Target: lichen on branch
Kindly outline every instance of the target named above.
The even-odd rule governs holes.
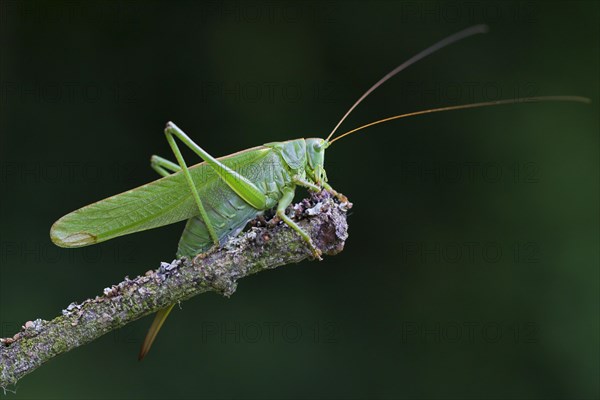
[[[198,294],[213,290],[228,297],[234,293],[239,279],[261,271],[312,258],[312,252],[302,238],[285,224],[272,220],[257,219],[250,224],[251,228],[239,236],[232,238],[223,246],[191,259],[184,258],[167,263],[163,262],[158,269],[148,271],[132,280],[127,277],[121,282],[103,290],[103,294],[79,303],[72,303],[57,317],[49,321],[38,319],[26,322],[20,331],[11,338],[0,339],[0,386],[6,388],[54,357],[90,342],[111,331],[172,304],[186,300]],[[315,246],[325,255],[334,255],[342,251],[347,235],[346,211],[353,205],[347,202],[341,203],[324,191],[294,205],[290,210],[293,218],[311,237]]]

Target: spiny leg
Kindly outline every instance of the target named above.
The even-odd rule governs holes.
[[[276,212],[277,216],[293,229],[307,242],[311,249],[315,258],[321,260],[321,251],[316,247],[312,241],[311,237],[299,226],[285,214],[286,208],[292,203],[294,196],[295,191],[294,188],[286,187],[283,190],[283,195],[279,201]]]

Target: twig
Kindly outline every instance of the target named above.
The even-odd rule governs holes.
[[[54,357],[92,341],[109,332],[165,307],[204,292],[215,291],[229,297],[234,293],[239,279],[258,272],[287,264],[299,262],[312,256],[304,240],[285,224],[259,223],[241,236],[231,239],[222,248],[197,257],[193,260],[183,259],[161,264],[160,268],[133,279],[126,278],[120,283],[104,290],[104,295],[89,299],[80,304],[72,303],[57,317],[50,321],[39,319],[27,322],[19,333],[11,338],[1,339],[0,350],[0,386],[6,388]],[[294,218],[303,229],[308,232],[317,248],[327,255],[334,255],[342,251],[347,235],[346,210],[352,206],[349,202],[340,204],[323,192],[293,206]]]

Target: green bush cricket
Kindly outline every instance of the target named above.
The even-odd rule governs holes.
[[[384,76],[363,94],[344,115],[326,139],[319,138],[299,139],[269,143],[216,159],[199,146],[174,124],[169,122],[164,131],[177,163],[155,156],[151,157],[151,165],[163,178],[89,205],[67,214],[54,223],[50,232],[51,240],[60,247],[80,247],[98,243],[120,236],[187,220],[185,228],[178,245],[177,257],[193,257],[223,243],[241,231],[249,221],[266,211],[275,208],[277,217],[296,231],[307,243],[315,258],[321,259],[309,236],[284,212],[293,200],[296,187],[300,186],[312,191],[327,190],[342,201],[347,201],[343,195],[337,192],[328,184],[324,164],[324,151],[337,140],[368,127],[393,120],[428,113],[522,102],[563,101],[589,102],[589,99],[577,96],[549,96],[502,100],[437,108],[393,116],[364,125],[333,138],[337,129],[358,104],[383,83],[417,61],[459,40],[487,31],[486,25],[477,25],[451,35],[417,54]],[[173,305],[157,313],[141,348],[139,359],[145,357]],[[188,167],[178,147],[175,137],[196,153],[204,162]]]

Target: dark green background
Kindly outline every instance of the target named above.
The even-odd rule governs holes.
[[[180,2],[1,2],[1,169],[1,336],[11,336],[27,319],[54,317],[71,302],[93,297],[126,275],[135,276],[173,257],[182,224],[125,237],[86,249],[56,249],[47,234],[54,220],[79,207],[155,179],[148,162],[151,153],[171,157],[162,130],[166,121],[173,120],[209,152],[219,156],[270,141],[327,135],[352,102],[384,73],[444,36],[479,22],[489,23],[491,31],[447,48],[410,68],[369,97],[343,126],[346,130],[373,119],[429,107],[527,95],[574,94],[593,98],[592,105],[553,103],[510,106],[433,115],[385,124],[337,143],[326,153],[330,183],[354,201],[346,250],[338,256],[285,267],[240,281],[238,292],[229,300],[210,293],[185,302],[169,319],[148,358],[141,364],[135,359],[150,317],[54,360],[20,382],[13,398],[512,398],[599,398],[599,243],[598,2],[260,2],[202,3]]]

